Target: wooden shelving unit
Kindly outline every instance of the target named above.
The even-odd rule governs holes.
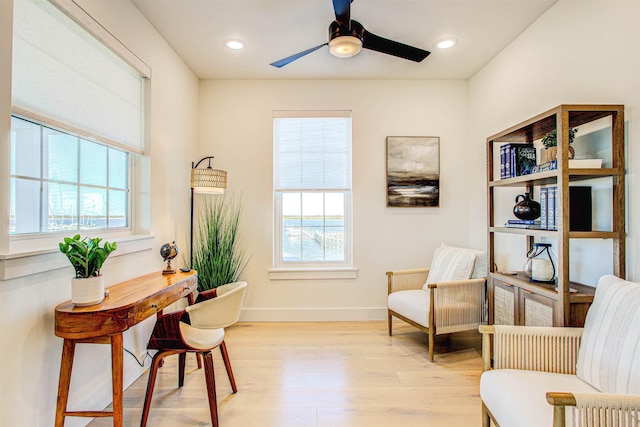
[[[613,244],[612,270],[615,275],[625,278],[625,216],[624,105],[561,105],[555,108],[487,138],[488,204],[488,235],[490,276],[488,293],[489,301],[489,322],[496,323],[559,326],[583,326],[587,310],[593,298],[595,282],[587,286],[569,281],[569,249],[571,239],[610,239]],[[510,228],[495,223],[495,203],[501,188],[520,188],[525,192],[533,194],[534,188],[548,185],[557,186],[558,230],[546,230]],[[503,274],[495,271],[496,234],[508,234],[520,236],[526,240],[527,250],[540,238],[557,239],[556,284],[546,284],[531,282],[523,273]],[[610,176],[612,195],[612,230],[570,231],[569,183],[594,179]],[[558,130],[558,166],[555,170],[503,179],[494,176],[496,161],[499,166],[499,146],[508,143],[534,143],[554,129]],[[611,164],[604,168],[590,169],[570,169],[568,165],[569,129],[580,127],[605,118],[610,121],[611,143]]]

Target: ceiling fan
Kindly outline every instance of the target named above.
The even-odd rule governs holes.
[[[372,50],[417,62],[420,62],[431,53],[422,49],[380,37],[369,32],[358,22],[350,19],[350,7],[352,0],[332,0],[336,19],[329,25],[329,41],[322,44],[269,64],[275,67],[280,68],[317,50],[324,46],[328,45],[332,55],[342,58],[347,58],[357,55],[363,48]]]

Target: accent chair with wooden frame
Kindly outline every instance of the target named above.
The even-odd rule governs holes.
[[[187,307],[183,310],[159,316],[147,348],[159,350],[153,357],[141,420],[141,427],[146,426],[154,387],[158,369],[162,364],[164,357],[179,353],[178,386],[182,387],[184,380],[184,358],[187,352],[193,352],[202,356],[204,361],[205,375],[212,425],[218,427],[218,417],[214,370],[212,352],[216,347],[220,348],[223,360],[233,392],[237,393],[237,389],[224,339],[225,335],[225,328],[237,322],[239,316],[247,286],[247,282],[236,282],[218,287],[215,292],[210,293],[211,298],[203,300]]]
[[[443,245],[436,249],[431,268],[426,268],[388,271],[388,334],[392,336],[392,319],[395,317],[421,330],[429,335],[429,360],[434,361],[434,343],[436,335],[472,330],[476,330],[483,321],[485,316],[486,252],[464,248],[457,248]],[[453,277],[459,280],[449,280]]]
[[[584,328],[577,328],[483,325],[479,328],[483,335],[483,372],[480,385],[480,394],[483,405],[482,426],[487,427],[493,425],[505,427],[547,426],[562,427],[569,425],[584,427],[640,427],[640,284],[627,281],[607,274],[599,280],[593,302],[587,314]]]

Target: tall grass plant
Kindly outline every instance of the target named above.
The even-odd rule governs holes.
[[[241,202],[227,196],[211,198],[202,209],[198,217],[198,222],[194,238],[193,268],[198,272],[198,288],[200,292],[240,280],[248,264],[249,257],[240,244],[239,230],[243,212],[243,206]]]

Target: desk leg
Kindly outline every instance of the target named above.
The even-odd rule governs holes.
[[[112,375],[113,405],[113,427],[123,427],[123,337],[122,332],[111,336]]]
[[[76,344],[74,340],[68,339],[64,339],[63,349],[62,353],[59,382],[57,402],[55,422],[55,427],[63,427],[69,392],[72,368]]]

